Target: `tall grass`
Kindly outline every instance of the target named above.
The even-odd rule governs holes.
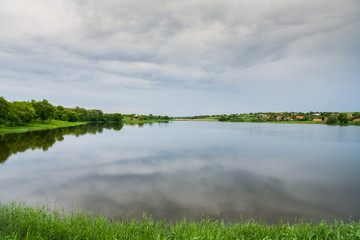
[[[63,211],[50,211],[45,207],[32,207],[16,202],[4,205],[0,205],[0,239],[50,239],[54,240],[75,239],[150,239],[158,240],[183,239],[197,240],[212,239],[295,239],[360,239],[360,222],[345,223],[341,221],[335,221],[331,223],[322,222],[317,224],[303,222],[291,225],[286,223],[282,223],[275,225],[268,225],[262,222],[226,223],[220,220],[216,220],[204,219],[197,222],[185,219],[174,223],[163,221],[155,221],[150,218],[145,216],[141,219],[127,219],[117,222],[110,221],[103,217],[77,212],[70,214]]]

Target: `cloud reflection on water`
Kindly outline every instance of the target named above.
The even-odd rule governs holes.
[[[326,126],[303,126],[256,124],[173,123],[168,125],[146,126],[142,128],[126,127],[120,132],[104,131],[97,135],[84,135],[80,138],[66,135],[64,140],[46,152],[36,151],[27,152],[14,156],[0,167],[0,201],[10,201],[18,197],[29,202],[41,202],[58,199],[62,206],[69,208],[74,205],[86,210],[90,210],[115,218],[120,218],[126,215],[142,217],[143,211],[157,219],[162,218],[176,220],[185,217],[197,219],[203,215],[223,218],[228,221],[239,219],[260,218],[269,222],[290,221],[303,218],[307,220],[318,221],[322,219],[342,218],[347,221],[351,215],[355,220],[360,218],[360,211],[358,204],[360,197],[360,190],[358,186],[360,182],[358,152],[354,146],[359,144],[357,128],[326,128]],[[338,139],[338,131],[343,131]]]
[[[342,217],[347,218],[346,213],[341,212],[341,206],[325,204],[317,201],[321,198],[325,199],[335,193],[327,192],[320,193],[312,199],[302,199],[294,197],[289,185],[279,179],[266,177],[239,169],[226,170],[218,166],[209,165],[193,171],[181,171],[169,174],[162,172],[146,174],[98,175],[90,175],[73,181],[65,186],[57,186],[55,191],[60,191],[66,194],[72,195],[76,192],[80,196],[77,203],[84,208],[107,213],[117,219],[125,214],[141,217],[143,212],[147,212],[157,219],[167,219],[178,220],[185,216],[196,219],[200,218],[204,214],[205,216],[225,218],[227,220],[255,218],[260,218],[269,222],[275,222],[281,219],[292,221],[296,218],[303,218],[316,221],[326,218]],[[360,191],[356,192],[358,198],[360,195]]]

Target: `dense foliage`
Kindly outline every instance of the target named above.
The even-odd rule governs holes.
[[[195,240],[216,239],[222,239],[226,240],[237,239],[320,239],[360,239],[360,222],[345,223],[341,221],[334,221],[334,223],[327,223],[323,221],[318,224],[302,222],[296,224],[280,223],[276,225],[269,225],[263,222],[224,223],[223,221],[206,219],[199,221],[186,220],[186,219],[173,223],[165,221],[155,221],[148,217],[141,219],[126,219],[116,222],[110,221],[103,217],[77,212],[70,215],[64,212],[56,211],[49,212],[48,207],[35,208],[16,203],[12,203],[7,205],[0,205],[0,239],[50,239],[54,240],[73,239],[145,239],[191,239]]]
[[[38,120],[43,123],[48,120],[52,119],[71,122],[92,122],[119,123],[123,120],[150,121],[169,120],[169,116],[155,116],[151,114],[147,115],[138,115],[134,114],[126,115],[118,113],[104,113],[100,110],[94,109],[87,109],[78,107],[72,108],[65,108],[62,106],[54,106],[46,100],[38,101],[33,100],[29,101],[20,101],[9,102],[4,98],[0,96],[0,125],[5,124],[12,126],[20,126],[31,122],[34,120]]]
[[[29,101],[19,101],[9,102],[1,96],[0,99],[0,124],[4,124],[6,123],[12,126],[17,125],[22,125],[30,122],[37,119],[43,123],[48,120],[52,119],[73,122],[81,121],[96,122],[119,122],[123,119],[123,115],[119,113],[105,114],[100,110],[91,109],[89,110],[82,108],[78,107],[74,108],[65,108],[62,106],[55,106],[50,103],[46,100],[38,101],[33,100]]]

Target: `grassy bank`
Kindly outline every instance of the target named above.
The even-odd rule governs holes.
[[[88,124],[85,122],[71,122],[55,120],[51,120],[49,121],[44,122],[46,123],[42,123],[39,121],[35,121],[31,123],[20,126],[12,126],[14,127],[8,126],[0,126],[0,135],[11,133],[22,133],[32,131],[36,131],[50,129],[65,127],[69,127],[74,126]]]
[[[6,205],[0,205],[0,239],[50,239],[54,240],[59,239],[130,239],[194,239],[266,239],[360,239],[360,222],[345,223],[340,221],[335,221],[331,223],[322,222],[318,224],[306,223],[305,222],[292,225],[281,223],[277,225],[268,225],[264,223],[247,222],[241,223],[232,223],[226,224],[222,221],[208,220],[208,219],[196,222],[185,219],[174,223],[170,223],[165,221],[154,221],[150,218],[123,220],[119,222],[111,222],[100,216],[93,216],[89,214],[75,213],[71,215],[64,212],[55,211],[50,214],[46,207],[36,208],[17,203],[13,203]]]

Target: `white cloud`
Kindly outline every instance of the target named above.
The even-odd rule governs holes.
[[[36,85],[41,85],[41,89],[61,89],[65,92],[76,94],[104,96],[117,91],[154,91],[157,95],[159,91],[185,91],[191,88],[201,94],[210,91],[222,95],[247,92],[249,96],[273,81],[275,87],[268,90],[280,93],[285,89],[279,83],[297,86],[301,82],[305,85],[310,81],[319,84],[328,81],[332,82],[334,91],[346,81],[352,90],[360,71],[349,67],[358,64],[360,35],[357,30],[360,22],[360,5],[357,0],[324,0],[313,2],[279,0],[275,1],[241,1],[235,0],[215,1],[209,0],[162,1],[158,0],[110,1],[81,0],[73,1],[6,0],[0,2],[0,78],[3,92],[9,97],[22,95],[25,91],[30,95],[36,91]],[[338,80],[333,76],[339,76],[347,73],[347,80]],[[165,98],[170,97],[166,94],[160,94]]]

